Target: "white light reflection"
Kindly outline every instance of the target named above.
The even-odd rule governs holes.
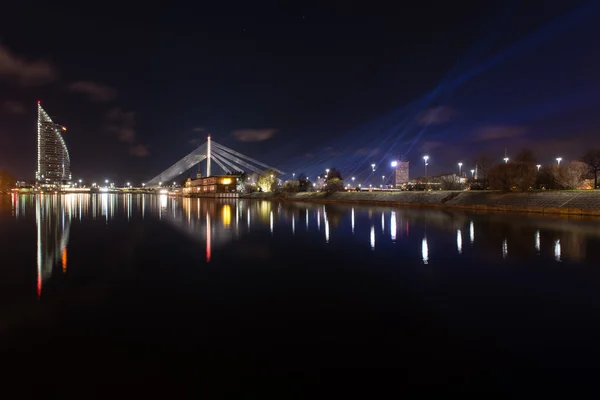
[[[474,225],[473,221],[470,221],[470,243],[473,244],[474,242]]]
[[[391,240],[394,241],[396,240],[397,229],[396,220],[396,212],[394,211],[391,212],[390,223],[390,232]]]
[[[306,227],[307,231],[309,227],[309,213],[307,208],[306,210]]]
[[[375,248],[375,231],[374,226],[372,226],[370,232],[370,241],[371,249],[374,250]]]
[[[554,247],[554,253],[555,259],[557,262],[561,262],[561,246],[560,239],[556,239]]]
[[[273,234],[273,212],[271,209],[270,214],[270,233]]]
[[[324,215],[325,231],[325,235],[326,243],[329,243],[329,225],[328,220],[326,214]]]
[[[385,233],[385,225],[384,214],[382,211],[381,220],[382,233]]]
[[[248,229],[250,229],[251,219],[250,211],[250,207],[248,207],[247,214],[247,223]]]
[[[317,226],[319,232],[320,230],[320,210],[317,210]]]
[[[210,262],[211,258],[211,228],[211,219],[209,214],[207,211],[206,218],[206,262]]]
[[[352,234],[354,234],[355,224],[355,219],[354,208],[352,208],[351,213],[351,222]]]
[[[426,236],[425,236],[422,241],[422,256],[423,262],[424,264],[428,264],[428,244]]]
[[[295,215],[296,214],[292,215],[292,232],[294,236],[295,234]]]
[[[535,248],[538,253],[540,252],[540,232],[538,229],[535,234]]]
[[[458,229],[457,232],[457,239],[456,237],[457,242],[457,246],[458,254],[462,254],[462,233],[460,229]]]
[[[503,241],[502,248],[502,255],[505,260],[506,258],[508,253],[507,244],[507,240],[506,237]]]

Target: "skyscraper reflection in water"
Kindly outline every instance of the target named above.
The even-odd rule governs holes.
[[[52,276],[55,265],[61,265],[63,274],[67,271],[67,248],[70,232],[72,212],[72,197],[55,196],[36,196],[36,231],[37,237],[36,248],[37,252],[36,256],[37,272],[37,290],[38,296],[41,296],[43,284],[46,280]]]

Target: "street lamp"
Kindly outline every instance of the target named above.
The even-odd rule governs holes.
[[[295,178],[295,173],[291,174],[293,175],[293,181]]]
[[[541,165],[539,164],[535,166],[537,167],[537,169],[538,173],[541,167]]]
[[[471,169],[472,177],[473,179],[474,177],[475,169]]]
[[[106,181],[105,179],[106,187],[108,187],[108,184],[109,180],[107,178]]]
[[[506,157],[503,159],[506,165],[507,161],[508,163],[509,158],[507,157]]]
[[[330,169],[326,169],[327,176],[328,176]]]
[[[427,179],[427,169],[429,156],[427,155],[426,155],[422,158],[424,159],[425,169],[425,176]]]
[[[392,161],[391,163],[391,167],[395,168],[396,166],[397,168],[398,162],[396,161]]]
[[[142,187],[145,187],[145,183],[142,183]]]
[[[459,171],[459,175],[460,177],[461,173],[463,163],[461,162],[458,163]]]
[[[163,181],[159,182],[159,187],[161,187],[162,183],[162,182]]]
[[[563,158],[559,157],[557,158],[556,159],[559,166],[560,164],[560,163],[562,159]]]
[[[375,170],[375,168],[376,164],[372,163],[374,164],[371,164],[372,170],[373,173]]]

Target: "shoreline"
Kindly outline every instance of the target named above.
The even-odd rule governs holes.
[[[393,206],[481,211],[486,212],[508,212],[592,216],[600,216],[600,190],[594,191],[556,191],[507,193],[491,191],[446,191],[424,192],[339,192],[330,194],[310,192],[305,193],[287,194],[255,193],[241,196],[242,199],[271,200],[302,202],[374,205],[381,206]]]

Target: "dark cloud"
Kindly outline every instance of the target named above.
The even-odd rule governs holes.
[[[417,116],[416,121],[419,125],[437,125],[441,124],[446,123],[452,120],[456,113],[455,110],[447,106],[438,106],[427,109],[422,112]]]
[[[106,102],[112,100],[117,97],[117,90],[106,85],[99,83],[88,81],[78,81],[70,84],[68,86],[69,91],[76,93],[84,94],[86,96],[92,101],[101,102]]]
[[[130,147],[130,153],[132,156],[139,157],[146,157],[150,154],[147,146],[142,144],[138,144]]]
[[[236,140],[244,142],[252,142],[263,141],[268,139],[274,136],[278,129],[274,129],[248,129],[236,130],[232,132],[232,134]]]
[[[489,141],[493,140],[506,139],[518,137],[522,135],[527,132],[527,128],[523,126],[513,125],[488,125],[490,126],[485,126],[478,129],[474,132],[474,140],[479,142],[484,141]]]
[[[194,132],[204,132],[205,128],[201,127],[196,127],[191,130]]]
[[[22,103],[17,101],[8,100],[3,103],[3,108],[8,112],[12,114],[23,114],[27,111],[25,107]]]
[[[37,60],[28,60],[17,55],[12,52],[5,46],[0,43],[0,78],[5,78],[22,85],[29,86],[41,85],[53,82],[57,80],[59,75],[57,69],[48,61],[39,59]]]

